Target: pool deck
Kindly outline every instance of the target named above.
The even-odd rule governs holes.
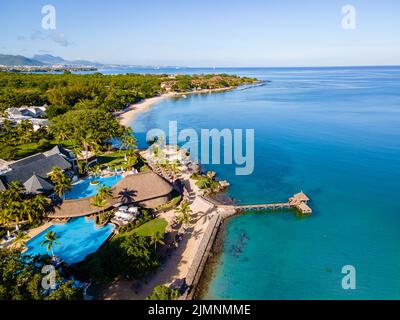
[[[29,230],[27,233],[27,239],[25,240],[26,242],[33,238],[42,232],[46,230],[51,226],[54,224],[51,220],[50,222],[47,222],[40,226]],[[27,248],[24,244],[14,242],[9,245],[10,248],[18,248],[23,247],[22,251],[24,252],[28,249]]]
[[[107,200],[107,206],[99,208],[92,205],[92,201],[95,197],[95,196],[79,199],[71,199],[62,201],[61,204],[53,206],[47,217],[51,219],[60,218],[70,218],[90,215],[98,213],[111,208],[117,204],[127,204],[141,202],[166,196],[172,192],[173,188],[169,183],[152,171],[128,175],[125,176],[125,177],[112,187],[113,198]]]

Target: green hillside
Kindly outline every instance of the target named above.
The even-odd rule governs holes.
[[[36,60],[30,59],[20,55],[10,55],[0,54],[0,65],[11,66],[40,66],[44,65],[44,64]]]

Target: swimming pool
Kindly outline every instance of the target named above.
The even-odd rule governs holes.
[[[115,176],[103,177],[92,177],[83,179],[74,184],[73,185],[71,190],[65,193],[65,199],[77,199],[90,197],[96,195],[98,190],[98,186],[103,185],[109,187],[113,186],[124,177],[121,175],[113,175]],[[99,183],[95,185],[89,184],[96,179]]]
[[[97,251],[100,247],[109,237],[112,233],[114,228],[114,224],[108,224],[102,227],[96,227],[96,226],[93,220],[87,221],[85,217],[71,219],[67,224],[56,224],[51,226],[27,242],[26,245],[28,249],[25,253],[30,255],[45,254],[52,254],[46,251],[46,246],[41,246],[41,243],[45,240],[45,236],[48,231],[54,231],[59,238],[54,246],[54,252],[57,257],[61,257],[66,263],[76,263],[82,261],[89,254]]]

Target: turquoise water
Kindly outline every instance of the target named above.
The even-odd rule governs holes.
[[[65,193],[65,199],[77,199],[90,197],[96,195],[98,191],[99,186],[104,185],[102,186],[110,187],[114,186],[118,182],[124,177],[121,175],[113,175],[115,176],[103,177],[92,177],[83,179],[74,184],[71,190]],[[95,180],[100,182],[96,185],[91,185],[90,182]]]
[[[255,128],[255,169],[253,175],[236,177],[233,165],[211,165],[207,167],[217,171],[220,177],[231,182],[229,193],[238,203],[256,203],[281,201],[302,189],[312,198],[313,217],[298,220],[292,212],[276,214],[250,214],[233,218],[228,222],[223,251],[206,294],[204,298],[240,299],[400,299],[400,204],[398,200],[400,175],[400,67],[371,67],[366,68],[225,69],[216,71],[252,76],[271,81],[265,85],[226,93],[188,96],[188,98],[164,101],[138,117],[132,125],[142,145],[145,131],[155,127],[167,129],[168,120],[177,120],[179,128]],[[357,289],[348,291],[341,289],[341,270],[344,265],[353,265],[357,272]]]
[[[43,254],[52,254],[46,251],[46,246],[41,246],[41,243],[45,240],[45,236],[48,231],[54,231],[59,237],[58,244],[54,245],[54,252],[57,257],[62,257],[65,262],[70,263],[76,263],[82,261],[89,254],[97,251],[100,247],[108,238],[112,233],[114,228],[112,224],[108,224],[100,228],[96,227],[93,220],[87,221],[85,217],[71,219],[67,224],[57,224],[51,226],[26,243],[28,249],[25,253],[30,255]]]

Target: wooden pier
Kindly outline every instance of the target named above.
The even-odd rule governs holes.
[[[219,205],[219,207],[228,209],[231,208],[237,211],[254,210],[277,210],[294,208],[302,215],[312,215],[312,209],[307,205],[310,200],[303,192],[301,192],[294,195],[288,199],[288,202],[282,203],[268,203],[264,204],[244,205]]]

